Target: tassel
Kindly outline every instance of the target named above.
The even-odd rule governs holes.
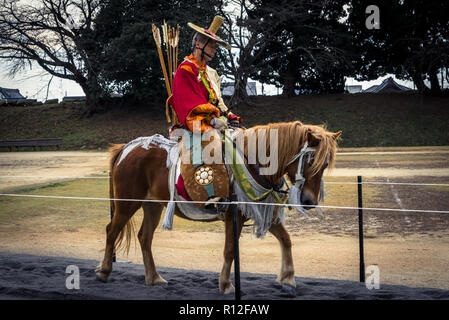
[[[289,193],[289,198],[288,203],[294,206],[291,206],[296,209],[299,212],[305,217],[307,218],[309,217],[306,213],[304,209],[301,205],[301,200],[300,202],[301,194],[301,189],[295,184],[290,188]]]
[[[324,214],[322,209],[317,207],[316,206],[315,210],[317,214],[321,217],[324,217]]]
[[[172,230],[174,215],[175,207],[176,205],[174,201],[175,187],[175,182],[177,169],[178,165],[179,155],[176,149],[174,154],[173,161],[169,170],[169,184],[170,200],[166,208],[163,222],[161,228],[167,230]],[[168,157],[170,157],[171,153],[168,153]]]
[[[166,208],[164,219],[162,225],[162,229],[168,230],[172,230],[174,215],[175,207],[175,203],[172,199],[168,204]]]
[[[324,188],[324,179],[322,178],[321,180],[320,187],[319,202],[323,202],[324,200],[325,195]]]

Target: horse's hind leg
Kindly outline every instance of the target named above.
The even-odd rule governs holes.
[[[111,221],[106,228],[106,244],[104,258],[101,264],[97,267],[95,271],[99,279],[104,282],[107,282],[109,276],[112,271],[113,263],[113,256],[115,247],[115,243],[118,236],[129,220],[139,208],[141,205],[141,203],[137,202],[115,201],[115,210],[114,215]]]
[[[281,248],[282,256],[282,261],[281,270],[277,280],[280,283],[292,287],[296,287],[296,284],[294,276],[294,269],[292,255],[291,250],[292,244],[288,233],[282,223],[278,223],[271,226],[269,230],[278,240],[280,244]]]
[[[138,234],[139,244],[140,242],[145,268],[145,276],[146,284],[149,285],[164,284],[167,282],[157,273],[151,249],[154,232],[157,227],[160,220],[161,214],[163,208],[161,204],[157,203],[145,203],[142,205],[144,213],[144,216],[142,224]]]
[[[228,212],[225,216],[225,240],[224,257],[224,261],[221,273],[219,279],[219,288],[222,293],[227,294],[233,293],[235,290],[230,280],[230,270],[234,259],[233,242],[233,217],[231,212]],[[239,214],[238,232],[238,236],[240,236],[244,221],[244,218]]]

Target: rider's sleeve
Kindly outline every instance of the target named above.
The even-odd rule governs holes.
[[[201,133],[212,128],[213,127],[209,124],[213,117],[220,117],[220,112],[218,108],[209,103],[199,105],[195,107],[191,110],[187,116],[186,121],[186,125],[189,130],[193,132],[194,121],[201,121]]]
[[[222,99],[221,86],[221,80],[216,70],[208,66],[206,70],[212,86],[217,95],[218,101],[218,106],[222,113],[227,117],[228,121],[238,121],[240,124],[243,120],[241,117],[237,116],[231,112],[225,104],[223,98]]]
[[[173,84],[173,97],[172,101],[176,112],[181,123],[186,126],[189,130],[193,131],[193,121],[201,121],[201,130],[204,131],[212,127],[208,124],[213,117],[218,117],[220,113],[218,108],[209,103],[201,88],[202,83],[197,80],[193,70],[189,69],[181,65],[176,72]]]

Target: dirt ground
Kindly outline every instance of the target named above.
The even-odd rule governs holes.
[[[449,214],[382,212],[366,210],[364,214],[365,242],[365,264],[379,266],[381,283],[449,289]],[[0,197],[0,251],[101,260],[105,237],[104,229],[109,219],[106,203],[100,211],[100,218],[86,223],[85,227],[73,227],[58,218],[64,214],[65,207],[62,202],[54,208],[48,207],[48,213],[30,214],[15,212],[8,201]],[[291,213],[287,215],[286,224],[292,238],[296,276],[350,280],[358,280],[359,274],[357,213],[352,210],[327,209],[323,218],[311,212],[311,217],[307,218]],[[356,176],[362,174],[366,181],[437,183],[449,183],[449,166],[447,162],[447,148],[433,148],[420,150],[382,153],[370,152],[345,152],[338,155],[336,168],[326,178],[327,182],[354,181]],[[92,176],[108,176],[107,152],[50,151],[46,152],[0,152],[0,192],[4,193],[47,184],[51,182],[71,181],[68,177]],[[173,231],[157,230],[153,244],[153,252],[157,266],[213,271],[219,272],[221,268],[224,237],[222,224],[210,229],[205,223],[196,223],[195,229],[189,229],[175,220]],[[449,210],[449,187],[387,185],[383,186],[364,186],[364,195],[369,207],[433,210]],[[240,241],[241,271],[259,273],[277,273],[280,267],[280,250],[276,239],[269,234],[263,239],[257,239],[247,226]],[[325,205],[356,206],[356,186],[345,186],[330,185]],[[128,256],[119,255],[117,259],[142,263],[140,249],[137,243]],[[141,219],[141,212],[137,212],[137,224]],[[25,202],[34,200],[15,200]]]
[[[86,176],[95,175],[107,175],[108,171],[108,156],[107,152],[90,151],[60,151],[56,152],[48,151],[40,152],[0,152],[0,191],[15,190],[32,185],[39,184],[44,184],[62,180],[66,177]]]

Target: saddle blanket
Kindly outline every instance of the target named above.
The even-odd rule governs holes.
[[[170,169],[169,178],[169,186],[172,200],[182,201],[176,204],[183,214],[190,219],[195,220],[214,220],[220,213],[216,212],[212,214],[210,210],[199,208],[193,204],[186,203],[185,200],[191,200],[185,190],[180,168],[181,164],[181,158],[179,155],[180,149],[177,141],[171,140],[166,138],[160,134],[156,134],[148,137],[140,137],[133,140],[128,143],[123,147],[123,151],[117,164],[118,165],[129,155],[131,151],[138,147],[148,150],[153,147],[157,147],[162,148],[167,151],[166,167]]]
[[[179,153],[178,143],[176,141],[170,140],[166,138],[160,134],[156,134],[148,137],[140,137],[135,139],[128,143],[124,146],[123,151],[119,160],[117,164],[118,165],[124,160],[129,153],[137,147],[140,147],[148,151],[152,147],[149,145],[153,145],[157,147],[162,148],[166,150],[168,155],[166,165],[169,169],[173,163],[174,158],[177,157],[177,153]]]

